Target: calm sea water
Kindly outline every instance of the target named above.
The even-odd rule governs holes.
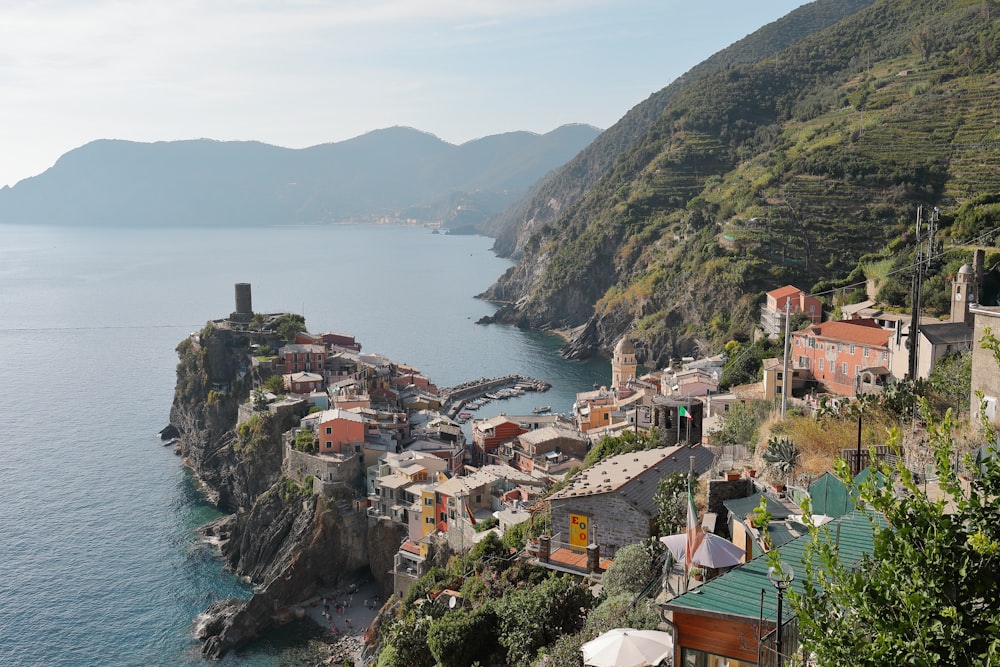
[[[216,598],[250,595],[248,587],[220,566],[211,548],[198,541],[193,529],[218,515],[197,492],[188,473],[154,435],[168,420],[176,361],[175,346],[187,334],[234,309],[234,283],[252,282],[254,311],[301,311],[311,332],[334,330],[354,333],[368,352],[378,352],[420,368],[442,387],[480,376],[521,372],[552,382],[552,391],[485,406],[479,413],[525,414],[541,403],[566,412],[577,392],[611,380],[607,362],[571,362],[557,357],[560,340],[543,334],[474,323],[494,308],[471,297],[485,289],[509,264],[489,252],[490,239],[432,234],[421,228],[351,226],[270,228],[239,231],[205,230],[141,231],[0,226],[0,665],[199,665],[198,644],[191,638],[192,618]],[[222,661],[224,665],[298,665],[296,648],[310,628],[292,627]]]

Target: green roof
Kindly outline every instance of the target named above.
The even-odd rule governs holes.
[[[808,489],[811,501],[811,512],[815,515],[824,515],[836,518],[845,514],[856,507],[849,495],[845,485],[833,474],[826,472],[809,485]]]
[[[783,519],[788,517],[791,513],[786,507],[769,496],[759,492],[744,498],[735,498],[724,501],[723,505],[736,517],[741,521],[755,509],[759,506],[761,497],[766,497],[766,505],[767,511],[771,514],[773,519]]]
[[[764,620],[776,621],[776,592],[768,577],[768,556],[762,555],[665,603],[664,609],[721,617],[756,620],[763,615]],[[827,524],[821,532],[838,543],[842,563],[849,566],[860,561],[863,556],[873,551],[873,532],[870,519],[860,511],[855,510]],[[790,587],[802,591],[802,578],[805,574],[804,553],[812,537],[805,535],[778,548],[782,564],[786,571],[790,565],[796,575]],[[786,613],[792,614],[786,604]]]

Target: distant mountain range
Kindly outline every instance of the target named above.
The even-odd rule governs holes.
[[[427,133],[403,126],[374,131],[350,140],[293,150],[256,142],[224,142],[205,139],[150,143],[100,139],[66,153],[46,172],[0,190],[0,223],[152,227],[177,226],[231,226],[409,219],[419,222],[442,222],[447,229],[472,229],[523,196],[533,183],[574,156],[601,132],[592,126],[573,123],[544,134],[511,132],[453,145]]]

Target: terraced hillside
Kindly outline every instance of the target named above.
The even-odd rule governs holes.
[[[585,354],[596,348],[608,349],[628,330],[648,364],[748,334],[764,292],[790,282],[819,292],[861,277],[859,264],[889,258],[905,266],[918,205],[941,207],[943,247],[956,250],[935,265],[940,271],[969,254],[966,243],[1000,223],[998,157],[1000,5],[980,0],[931,1],[882,0],[835,25],[755,64],[725,68],[676,92],[647,132],[573,208],[535,232],[524,245],[527,254],[485,296],[507,302],[495,319],[535,327],[571,330],[570,354]],[[905,307],[906,289],[894,289],[895,305]]]

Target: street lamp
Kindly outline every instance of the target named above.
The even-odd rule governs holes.
[[[786,572],[772,566],[768,570],[768,579],[777,590],[777,609],[776,650],[778,658],[777,667],[782,667],[783,663],[783,636],[782,627],[783,595],[790,583],[794,578],[794,571],[789,567]]]

